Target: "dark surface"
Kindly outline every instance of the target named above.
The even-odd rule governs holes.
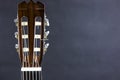
[[[50,21],[51,26],[47,28],[51,31],[49,37],[50,46],[47,53],[44,58],[43,65],[43,80],[120,80],[120,0],[43,0],[41,1],[45,3],[47,10],[47,14]],[[13,19],[16,18],[17,10],[17,3],[21,1],[19,0],[0,0],[0,80],[20,80],[20,66],[18,56],[16,51],[14,48],[14,44],[18,42],[16,41],[14,37],[14,33],[16,30],[16,28],[14,24]]]

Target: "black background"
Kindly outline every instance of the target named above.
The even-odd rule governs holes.
[[[46,6],[46,12],[48,17],[50,21],[50,27],[48,27],[48,30],[50,30],[49,40],[50,46],[48,50],[48,51],[44,57],[43,64],[43,80],[120,80],[120,0],[42,0]],[[17,31],[14,22],[13,22],[16,17],[17,13],[17,4],[23,0],[0,0],[0,80],[20,80],[20,67],[19,58],[17,53],[14,47],[14,44],[18,42],[17,41],[14,37],[14,32]]]

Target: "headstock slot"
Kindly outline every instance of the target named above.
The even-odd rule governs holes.
[[[23,38],[24,35],[28,35],[28,25],[26,25],[22,24],[24,22],[28,22],[28,18],[24,16],[24,17],[21,18],[21,24],[22,28],[22,36],[23,44],[23,48],[28,48],[29,46],[29,42],[28,44],[29,40],[28,38]],[[23,52],[24,52],[24,51],[23,50]]]
[[[37,25],[35,24],[34,31],[34,48],[40,48],[41,42],[40,43],[41,35],[41,24]],[[41,17],[37,17],[35,18],[35,22],[36,24],[36,22],[41,23]]]
[[[29,49],[28,51],[29,44],[29,39],[27,38],[23,38],[23,35],[28,35],[28,25],[23,24],[24,22],[28,22],[28,18],[26,16],[22,16],[24,17],[21,17],[21,28],[22,32],[21,30],[22,34],[21,32],[22,42],[22,49],[23,57],[23,61],[22,66],[24,67],[28,67],[29,65],[29,56],[28,58],[29,54]]]
[[[42,27],[41,25],[43,24],[39,24],[37,23],[41,23],[41,17],[35,17],[35,21],[34,32],[34,45],[33,58],[33,66],[38,66],[39,65],[39,61],[41,52],[40,49],[41,51],[41,33],[42,29],[41,31]]]

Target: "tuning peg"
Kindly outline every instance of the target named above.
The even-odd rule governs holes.
[[[15,47],[18,53],[19,47],[19,45],[17,44],[15,44]]]
[[[49,43],[48,43],[46,44],[45,44],[44,48],[46,48],[46,50],[49,46]]]
[[[49,21],[45,16],[45,26],[50,26]]]
[[[46,45],[45,43],[44,50],[44,55],[46,51],[47,53],[47,48],[49,47],[49,43],[47,43]]]
[[[16,39],[18,39],[18,32],[15,32],[14,34]]]
[[[18,49],[19,47],[19,45],[17,44],[15,44],[15,48]]]
[[[45,38],[47,38],[48,34],[49,36],[50,31],[46,31],[45,34]]]
[[[18,18],[14,19],[14,21],[17,27],[18,27]]]

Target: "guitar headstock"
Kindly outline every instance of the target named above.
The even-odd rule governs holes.
[[[15,32],[15,38],[18,39],[18,44],[15,45],[15,47],[17,51],[19,54],[20,59],[22,67],[40,67],[41,65],[43,56],[47,50],[47,49],[49,45],[49,43],[46,43],[47,37],[49,35],[49,31],[46,31],[46,26],[49,26],[49,22],[47,18],[46,19],[45,10],[44,4],[43,4],[40,2],[33,2],[32,0],[28,2],[28,3],[24,1],[19,4],[18,5],[18,13],[17,18],[14,22],[16,23],[17,28],[17,32]]]

